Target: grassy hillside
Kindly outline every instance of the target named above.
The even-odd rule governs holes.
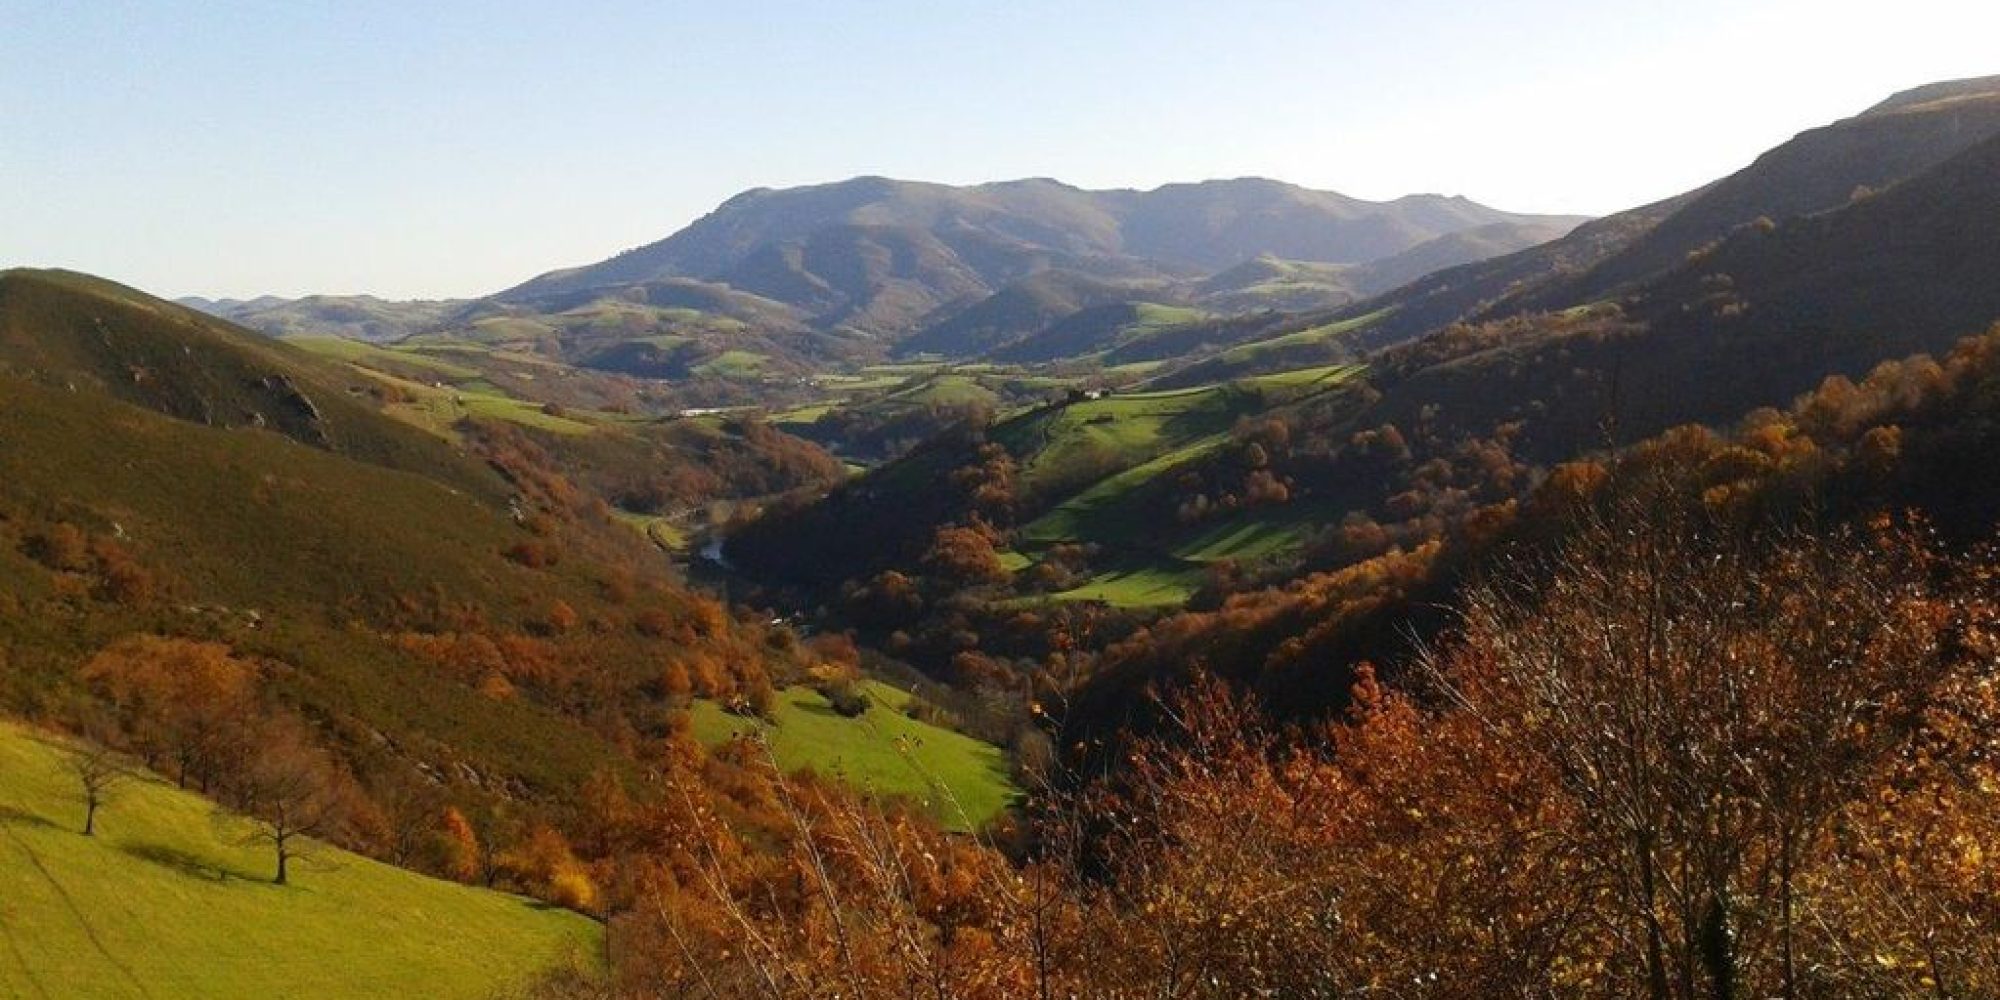
[[[1058,501],[1119,477],[1122,472],[1218,438],[1239,418],[1262,409],[1264,398],[1246,387],[1223,385],[1159,392],[1119,394],[1042,409],[995,427],[991,436],[1017,456],[1028,492],[1049,502]]]
[[[522,703],[497,703],[387,650],[379,639],[351,625],[393,617],[399,598],[440,592],[485,609],[501,622],[529,613],[552,593],[588,595],[588,568],[534,571],[503,558],[503,549],[525,535],[497,508],[421,476],[357,463],[262,431],[202,428],[88,394],[71,394],[0,376],[0,426],[11,446],[0,450],[0,583],[15,599],[0,607],[0,646],[7,647],[9,669],[0,675],[0,702],[21,710],[41,705],[68,685],[75,666],[111,637],[133,630],[225,628],[238,641],[294,664],[284,682],[295,698],[421,746],[447,746],[452,754],[551,789],[587,775],[609,752],[571,727]],[[44,519],[62,519],[95,534],[120,535],[173,600],[167,607],[102,606],[54,619],[36,612],[39,601],[59,602],[48,573],[23,555],[22,526]]]
[[[504,496],[504,484],[480,463],[418,431],[380,418],[378,402],[366,392],[372,383],[347,366],[103,279],[62,271],[0,271],[0,370],[66,391],[86,388],[182,420],[211,427],[270,429],[304,444],[384,467],[413,471],[487,497]]]
[[[1001,814],[1019,795],[1001,749],[964,735],[910,718],[902,712],[911,697],[905,690],[871,680],[862,685],[873,706],[858,718],[846,718],[834,712],[824,697],[809,687],[793,687],[780,692],[773,723],[727,714],[714,702],[698,702],[692,711],[695,734],[706,743],[719,743],[738,733],[759,733],[765,738],[779,767],[790,772],[809,770],[876,794],[907,798],[920,803],[947,828],[973,831]]]
[[[1014,448],[1034,433],[1042,439],[1023,464],[1032,484],[1039,469],[1047,480],[1082,462],[1076,455],[1114,455],[1117,461],[1093,467],[1094,476],[1057,480],[1071,487],[1046,512],[1020,529],[1023,542],[1037,546],[1077,540],[1131,544],[1150,539],[1150,548],[1175,529],[1132,517],[1126,505],[1131,496],[1223,446],[1237,421],[1338,387],[1360,372],[1355,366],[1330,366],[1216,385],[1146,393],[1121,394],[1064,407],[1045,420],[1027,418],[995,429],[994,437]]]
[[[1069,315],[1038,333],[1016,342],[993,354],[994,361],[1032,363],[1091,357],[1120,349],[1130,349],[1139,342],[1160,336],[1175,329],[1203,323],[1211,318],[1208,313],[1192,308],[1143,302],[1121,302],[1081,310]]]
[[[59,744],[11,723],[0,722],[0,997],[40,997],[369,998],[408,996],[481,1000],[557,964],[598,962],[603,931],[587,918],[518,898],[428,878],[328,848],[300,868],[289,887],[270,885],[267,852],[237,846],[242,820],[217,818],[210,803],[152,778],[128,780],[99,818],[96,837],[78,834],[79,808]]]
[[[657,678],[659,656],[676,646],[637,631],[632,621],[646,611],[678,613],[697,598],[671,583],[657,553],[641,537],[616,527],[531,530],[533,474],[510,483],[473,455],[373,410],[342,384],[373,377],[102,281],[14,274],[0,283],[0,570],[0,708],[26,714],[58,711],[77,696],[76,668],[100,648],[132,632],[201,636],[270,660],[272,694],[357,740],[387,738],[412,759],[461,764],[534,796],[562,796],[619,756],[611,744],[562,714],[587,686],[596,700]],[[463,631],[530,639],[539,652],[509,655],[494,669],[520,672],[516,696],[495,698],[478,690],[479,673],[454,672],[398,644],[402,633]],[[319,445],[257,426],[179,416],[259,403],[267,380],[282,380],[313,398],[317,414],[292,429],[301,436],[323,420],[335,444]],[[98,557],[37,558],[37,545],[58,525],[117,555],[143,583],[113,596]],[[144,392],[129,397],[113,376],[128,344],[136,357],[166,359],[149,367]],[[594,625],[557,637],[540,623],[555,600]],[[676,461],[641,449],[638,456],[672,472]]]
[[[979,438],[1003,449],[1011,465],[1012,549],[1000,552],[1001,566],[1016,575],[1033,569],[1054,547],[1080,542],[1103,547],[1091,578],[1057,593],[1058,598],[1147,607],[1179,603],[1200,586],[1209,565],[1224,560],[1256,559],[1298,547],[1316,518],[1339,516],[1315,509],[1309,518],[1294,507],[1243,512],[1220,523],[1178,524],[1169,496],[1181,474],[1222,454],[1240,423],[1337,394],[1361,372],[1357,365],[1331,365],[1180,389],[1074,398],[1029,409],[989,426]],[[898,559],[916,560],[940,525],[963,522],[972,515],[954,472],[987,460],[974,456],[980,442],[961,432],[937,440],[836,490],[818,505],[781,510],[732,536],[730,552],[771,579],[818,582],[865,575]]]
[[[1358,359],[1363,353],[1354,342],[1391,315],[1391,310],[1386,309],[1328,322],[1294,320],[1274,325],[1268,333],[1151,379],[1148,384],[1162,388],[1208,384],[1262,374],[1279,374]]]

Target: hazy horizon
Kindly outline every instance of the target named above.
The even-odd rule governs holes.
[[[6,4],[11,30],[0,42],[0,91],[14,114],[0,146],[0,264],[75,267],[176,297],[371,293],[387,298],[454,298],[489,293],[552,269],[583,264],[664,237],[743,189],[825,183],[867,174],[960,185],[1040,176],[1099,190],[1256,175],[1377,201],[1418,193],[1457,194],[1506,211],[1599,215],[1670,196],[1731,172],[1793,134],[1860,111],[1900,89],[2000,70],[1988,41],[2000,15],[1974,3],[1918,0],[1886,22],[1868,7],[1779,0],[1692,3],[1616,11],[1552,0],[1462,11],[1437,3],[1398,8],[1268,1],[1229,7],[1169,2],[1144,10],[1036,3],[970,11],[878,2],[849,12],[778,3],[733,5],[725,14],[681,4],[602,3],[582,13],[466,5],[106,5]]]

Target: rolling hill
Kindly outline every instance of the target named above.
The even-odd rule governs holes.
[[[251,300],[188,298],[178,300],[180,304],[277,336],[312,334],[332,334],[363,341],[380,342],[397,340],[444,323],[466,305],[457,300],[385,300],[369,295],[315,295],[294,299],[266,296]]]

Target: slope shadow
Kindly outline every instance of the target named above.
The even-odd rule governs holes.
[[[232,879],[264,885],[269,880],[257,875],[216,863],[212,860],[172,846],[153,843],[120,844],[119,849],[130,856],[171,869],[187,877],[205,881],[226,882]]]
[[[36,813],[28,812],[9,805],[0,804],[0,823],[16,824],[44,828],[55,828],[59,825],[48,818]]]

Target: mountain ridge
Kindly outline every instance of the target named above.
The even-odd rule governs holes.
[[[981,297],[1039,271],[1060,267],[1098,278],[1194,278],[1225,269],[1264,254],[1303,261],[1362,264],[1397,254],[1448,233],[1501,223],[1571,226],[1582,218],[1505,213],[1459,196],[1417,194],[1376,202],[1259,177],[1187,182],[1148,189],[1086,190],[1043,177],[960,186],[868,176],[788,189],[754,188],[732,197],[705,216],[665,238],[595,263],[549,272],[490,296],[495,301],[524,304],[555,293],[673,278],[713,281],[811,309],[823,327],[848,323],[877,334],[894,333],[976,293]]]

